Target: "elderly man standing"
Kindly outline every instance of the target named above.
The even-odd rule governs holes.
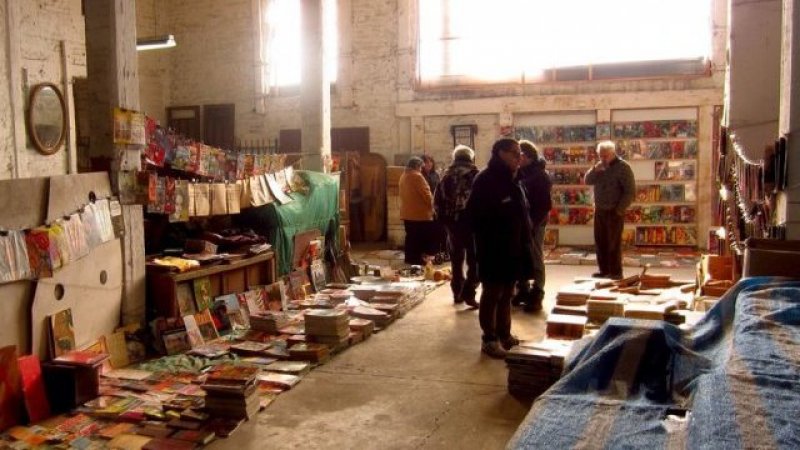
[[[586,173],[585,180],[586,184],[594,186],[595,213],[594,218],[594,234],[599,272],[593,274],[594,277],[618,279],[623,278],[622,265],[622,236],[624,225],[625,212],[634,199],[636,187],[633,172],[629,164],[620,158],[617,154],[615,144],[610,141],[602,141],[597,146],[598,162]]]
[[[479,310],[479,321],[483,333],[481,351],[493,358],[504,358],[507,350],[520,342],[511,333],[511,301],[517,280],[533,278],[533,263],[530,220],[527,201],[523,190],[516,180],[516,174],[520,166],[521,152],[519,143],[515,139],[503,138],[494,143],[489,164],[475,178],[466,209],[474,235],[478,268],[478,276],[482,286]]]

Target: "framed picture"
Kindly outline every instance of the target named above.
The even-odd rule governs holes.
[[[453,139],[453,147],[454,147],[460,144],[469,146],[470,148],[474,149],[474,138],[477,133],[477,125],[472,124],[470,125],[452,125],[450,128]]]

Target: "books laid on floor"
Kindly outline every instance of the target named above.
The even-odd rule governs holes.
[[[308,361],[316,363],[323,363],[328,361],[330,357],[330,350],[327,345],[314,343],[302,343],[289,347],[289,353],[290,359],[294,361]]]
[[[563,370],[565,360],[571,348],[572,342],[552,339],[546,339],[538,343],[522,342],[507,352],[506,363],[509,370],[508,381],[508,389],[511,394],[529,398],[535,398],[542,394],[559,379]]]
[[[264,367],[266,371],[287,374],[298,376],[302,376],[306,374],[310,371],[311,366],[308,362],[302,361],[277,361]]]
[[[546,322],[546,333],[548,337],[552,338],[575,339],[579,339],[583,337],[585,330],[585,326],[587,322],[587,317],[572,315],[550,314]]]
[[[383,328],[387,326],[392,322],[392,318],[387,313],[374,308],[362,306],[356,306],[349,312],[352,317],[373,321],[377,327]]]
[[[373,333],[374,329],[374,322],[370,320],[357,318],[353,318],[349,320],[349,328],[353,331],[360,332],[363,336],[364,339],[368,338]]]
[[[626,301],[618,299],[590,299],[587,302],[587,314],[589,321],[599,324],[603,323],[611,317],[620,317],[624,316],[625,306]]]
[[[308,336],[337,338],[336,342],[349,335],[349,317],[346,311],[333,309],[312,309],[307,311],[304,316],[305,326],[305,331]]]
[[[282,390],[289,390],[298,383],[301,379],[299,376],[287,374],[271,372],[263,372],[257,376],[257,381],[259,385],[273,386]]]
[[[54,358],[53,361],[62,364],[85,366],[94,366],[101,363],[109,358],[108,353],[99,353],[86,350],[72,350]]]
[[[205,403],[206,411],[213,417],[244,418],[250,419],[259,411],[259,399],[256,393],[255,382],[259,369],[255,367],[237,366],[222,363],[211,370],[202,386],[206,392]]]
[[[288,325],[290,322],[289,316],[281,312],[267,312],[261,313],[251,314],[249,319],[251,329],[265,332],[271,334],[278,334],[280,329]]]
[[[559,290],[556,296],[556,304],[566,306],[580,306],[585,304],[590,295],[592,287],[589,283],[585,283],[581,284],[572,284],[564,287]]]

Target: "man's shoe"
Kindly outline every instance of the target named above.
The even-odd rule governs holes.
[[[506,338],[500,340],[500,344],[501,344],[503,349],[508,350],[509,350],[513,347],[519,345],[520,342],[518,338],[513,335],[511,335]]]
[[[484,342],[481,347],[481,352],[492,358],[497,359],[504,359],[506,356],[506,352],[503,348],[498,341],[494,340],[495,341]]]
[[[601,272],[596,272],[591,275],[594,278],[607,278],[608,276],[609,275]]]
[[[607,278],[614,280],[621,280],[625,277],[621,274],[616,274],[614,275],[607,275]]]
[[[479,303],[474,299],[467,299],[463,301],[466,305],[472,308],[477,309],[479,308]]]
[[[462,299],[455,299],[454,298],[453,303],[457,305],[464,303],[464,300]]]

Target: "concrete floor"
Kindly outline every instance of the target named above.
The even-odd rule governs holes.
[[[215,441],[209,449],[305,449],[324,448],[351,449],[502,449],[530,408],[530,404],[511,397],[506,390],[506,371],[504,362],[485,357],[479,352],[480,334],[476,311],[454,306],[448,286],[444,285],[428,295],[424,302],[385,330],[337,356],[329,363],[312,371],[292,390],[281,395],[254,420],[246,423],[229,438]],[[576,277],[590,275],[594,266],[547,266],[548,288],[545,309],[553,305],[556,289]],[[514,309],[513,330],[521,339],[541,339],[544,332],[544,314],[533,315]],[[655,269],[659,273],[669,273],[678,278],[693,278],[694,269]],[[637,269],[626,269],[626,275],[637,273]]]

